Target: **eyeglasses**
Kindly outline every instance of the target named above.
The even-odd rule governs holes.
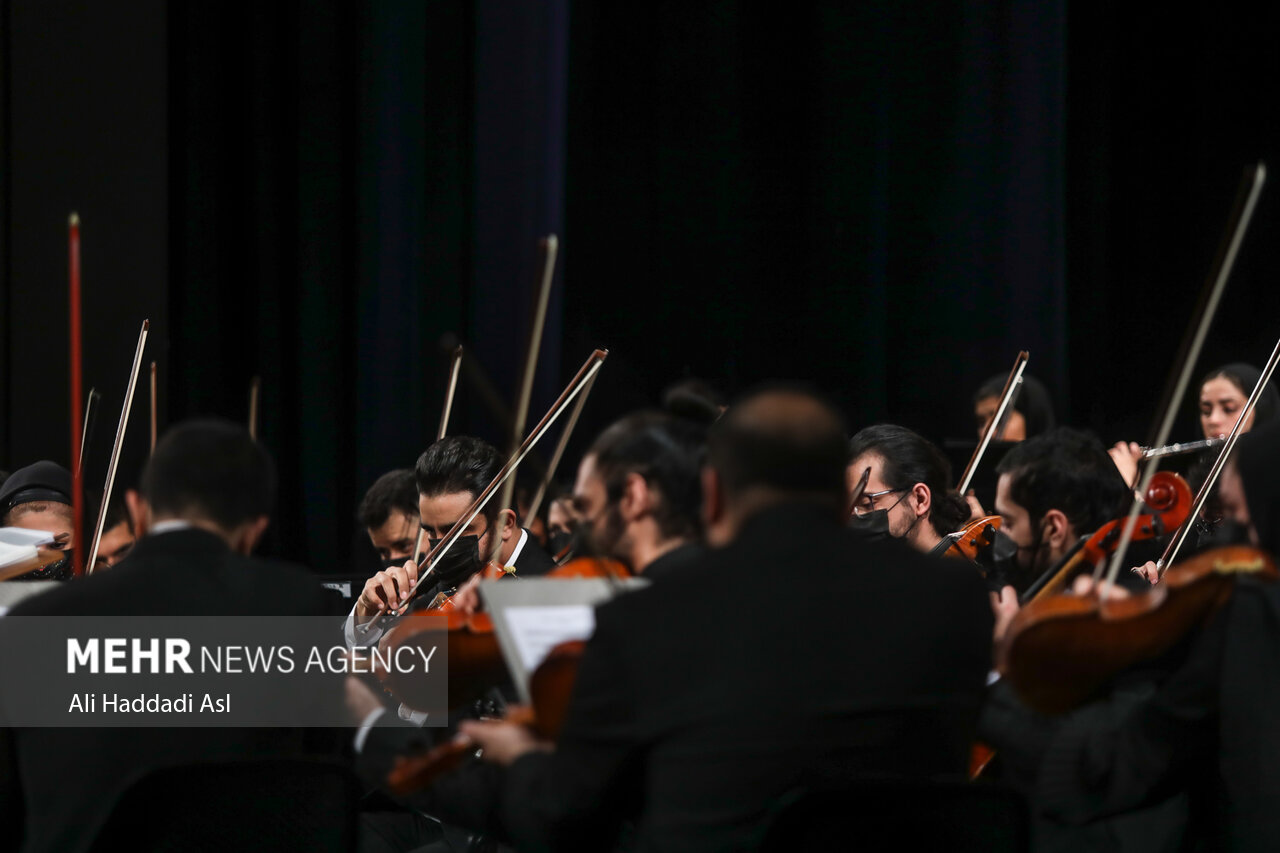
[[[860,517],[875,511],[875,504],[877,499],[882,496],[898,492],[906,493],[910,489],[887,489],[876,492],[865,493],[860,497],[857,504],[853,510],[854,514]],[[901,498],[887,509],[891,509],[901,502]]]

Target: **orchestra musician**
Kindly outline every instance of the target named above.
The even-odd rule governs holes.
[[[597,609],[596,629],[586,646],[564,727],[556,745],[536,742],[528,731],[510,722],[464,722],[463,731],[483,748],[484,761],[464,768],[419,796],[421,807],[449,821],[486,820],[482,828],[524,849],[608,849],[624,820],[635,820],[634,849],[690,850],[747,848],[758,843],[772,805],[792,790],[872,773],[920,778],[965,770],[973,718],[989,666],[992,619],[980,578],[960,565],[862,541],[845,527],[847,441],[840,416],[820,400],[801,392],[769,389],[733,405],[711,429],[703,485],[703,517],[710,550],[681,574],[678,595],[666,581],[618,597]]]
[[[1042,434],[1055,427],[1055,417],[1051,399],[1046,388],[1040,381],[1024,373],[1021,387],[1014,396],[1005,419],[1004,429],[992,438],[999,441],[1016,442]],[[999,407],[1001,396],[1008,377],[1004,374],[997,374],[984,381],[975,393],[973,398],[974,412],[978,438],[982,438],[990,421]]]
[[[880,424],[861,429],[851,440],[848,478],[851,485],[858,482],[869,467],[870,475],[860,496],[854,505],[851,526],[869,536],[889,536],[902,539],[919,552],[941,554],[949,544],[943,537],[960,529],[970,518],[970,505],[950,488],[951,471],[949,462],[932,443],[908,428],[890,424]]]
[[[26,599],[0,621],[0,643],[10,647],[23,642],[12,616],[47,615],[80,616],[97,615],[325,616],[328,612],[325,596],[310,574],[301,568],[250,557],[268,524],[275,491],[275,468],[269,456],[241,426],[222,421],[190,421],[170,429],[158,444],[141,478],[140,491],[126,494],[139,539],[129,558],[110,571],[79,578],[43,595]],[[21,850],[37,853],[86,849],[122,791],[143,771],[164,765],[240,758],[298,756],[309,750],[303,730],[220,727],[196,728],[0,728],[0,823],[6,843],[23,838]],[[340,681],[333,682],[332,702],[340,709]],[[0,696],[0,720],[4,719],[4,702],[13,696]]]
[[[456,524],[503,467],[504,459],[492,445],[470,436],[449,436],[433,443],[419,458],[415,470],[420,524],[432,547]],[[554,567],[554,562],[519,524],[514,510],[498,507],[497,502],[490,502],[483,512],[477,515],[435,570],[434,575],[412,604],[413,608],[431,605],[439,594],[451,594],[481,571],[494,548],[495,540],[499,543],[494,560],[499,566],[512,569],[520,577],[542,574]],[[411,559],[379,572],[367,581],[349,615],[344,630],[349,646],[366,646],[377,642],[383,632],[376,618],[388,609],[398,609],[418,579],[418,567]]]
[[[1066,826],[1087,826],[1109,815],[1132,815],[1176,791],[1189,800],[1190,821],[1178,826],[1180,849],[1259,851],[1280,849],[1280,679],[1280,589],[1275,584],[1241,577],[1235,581],[1230,601],[1184,644],[1175,668],[1154,687],[1120,699],[1113,695],[1049,724],[1006,696],[1004,706],[1010,727],[1039,728],[1041,739],[1036,804],[1044,817]],[[1275,555],[1280,542],[1280,425],[1273,424],[1244,435],[1222,473],[1220,494],[1225,514],[1241,527],[1253,545]],[[1133,849],[1158,849],[1150,842],[1135,838]]]
[[[18,580],[65,580],[73,576],[71,553],[74,539],[74,517],[72,507],[73,486],[70,472],[53,461],[43,460],[13,471],[0,489],[0,526],[9,526],[50,533],[54,540],[47,548],[66,552],[66,557],[52,564],[21,576]]]
[[[1232,363],[1209,371],[1200,382],[1198,409],[1202,437],[1206,439],[1224,438],[1234,427],[1241,411],[1261,376],[1261,372],[1250,364]],[[1241,433],[1274,422],[1280,413],[1280,392],[1271,384],[1264,388],[1255,407],[1240,428]],[[1135,442],[1119,441],[1108,451],[1127,483],[1137,483],[1138,466],[1143,454],[1143,448]],[[1197,488],[1207,472],[1208,465],[1200,463],[1189,473],[1193,488]],[[1210,460],[1217,454],[1210,450],[1206,455]]]
[[[635,573],[651,579],[664,576],[699,557],[701,484],[700,472],[705,450],[705,430],[689,421],[654,412],[641,412],[622,419],[602,432],[585,454],[580,464],[573,496],[575,511],[586,531],[588,552],[621,560]]]
[[[357,516],[385,570],[399,565],[412,558],[418,536],[419,524],[418,492],[413,469],[395,469],[380,476],[365,494],[357,510]]]
[[[1021,590],[1037,577],[1056,569],[1070,554],[1076,544],[1105,523],[1124,514],[1132,498],[1101,442],[1093,434],[1066,427],[1060,427],[1016,445],[1000,462],[995,508],[1002,518],[1002,529],[1018,547],[1010,575]],[[1187,821],[1186,794],[1177,791],[1125,816],[1100,817],[1077,826],[1047,813],[1041,790],[1045,746],[1054,728],[1065,721],[1045,718],[1025,709],[1003,680],[992,686],[980,723],[980,739],[999,750],[1008,780],[1027,797],[1033,820],[1033,838],[1035,850],[1170,850]],[[1122,716],[1136,699],[1152,689],[1152,673],[1141,671],[1129,674],[1097,714]],[[1126,571],[1119,578],[1126,588],[1141,589],[1146,582]],[[997,628],[997,642],[1016,613],[1016,606],[1003,615],[1004,626]],[[1149,543],[1135,543],[1133,550],[1158,547],[1152,539]]]

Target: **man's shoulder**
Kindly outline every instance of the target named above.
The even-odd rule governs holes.
[[[134,553],[112,569],[66,582],[61,588],[27,599],[11,611],[11,615],[151,615],[155,614],[192,615],[209,614],[232,615],[322,615],[328,612],[321,587],[313,575],[300,566],[276,560],[243,556],[225,548],[192,547],[189,538],[162,543],[163,547],[137,547]]]

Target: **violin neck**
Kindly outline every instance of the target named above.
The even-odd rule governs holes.
[[[1064,557],[1036,580],[1020,597],[1020,604],[1024,605],[1032,601],[1058,593],[1064,588],[1068,579],[1084,560],[1084,547],[1089,537],[1080,537]]]

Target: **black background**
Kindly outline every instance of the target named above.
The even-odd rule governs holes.
[[[354,504],[382,470],[410,464],[435,432],[446,373],[440,338],[452,332],[508,401],[522,352],[540,234],[560,233],[562,255],[533,406],[535,419],[595,345],[612,349],[574,445],[684,375],[702,376],[732,394],[766,379],[804,379],[835,396],[855,426],[894,419],[937,439],[971,435],[971,391],[1027,348],[1064,421],[1095,429],[1107,441],[1145,436],[1196,296],[1210,267],[1243,166],[1260,158],[1278,165],[1275,10],[1245,19],[1206,9],[1193,18],[1088,4],[992,2],[864,4],[813,1],[767,10],[728,2],[623,4],[481,0],[469,2],[92,3],[87,0],[0,0],[0,372],[5,382],[0,464],[11,469],[43,457],[67,461],[66,214],[77,209],[84,220],[85,382],[105,395],[90,461],[90,482],[101,479],[141,319],[153,321],[147,356],[159,362],[161,424],[200,413],[244,419],[251,377],[263,378],[262,436],[280,463],[283,489],[270,549],[328,571],[351,560]],[[1197,371],[1234,359],[1262,364],[1280,333],[1275,187],[1264,198]],[[475,384],[465,382],[451,429],[498,439],[502,431]],[[134,480],[147,449],[145,381],[136,399],[120,486]],[[1177,438],[1197,437],[1192,402],[1186,402]]]

